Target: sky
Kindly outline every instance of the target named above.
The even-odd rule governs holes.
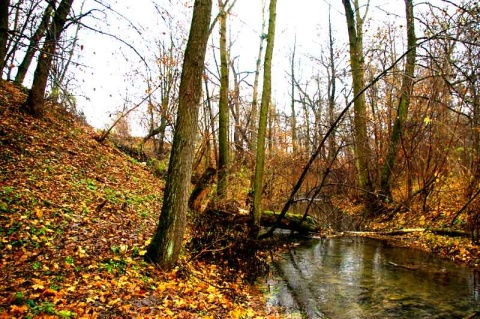
[[[80,66],[75,72],[78,89],[77,104],[89,123],[96,128],[104,128],[114,120],[110,115],[126,106],[130,107],[140,102],[146,94],[146,85],[144,80],[148,69],[138,56],[144,56],[148,64],[155,49],[154,41],[159,37],[168,36],[169,31],[157,10],[153,0],[122,1],[106,0],[111,2],[115,12],[105,10],[105,16],[97,11],[93,16],[84,20],[84,24],[121,38],[125,43],[111,37],[94,32],[84,28],[80,34],[80,44],[83,48],[80,52]],[[289,59],[294,43],[296,43],[296,54],[300,61],[298,66],[303,77],[316,72],[317,66],[309,60],[311,56],[320,56],[322,49],[326,44],[326,37],[328,33],[328,16],[330,7],[334,35],[338,40],[339,46],[345,46],[347,34],[341,0],[277,0],[277,23],[273,65],[273,97],[279,108],[288,104],[288,79]],[[237,61],[240,71],[254,71],[256,56],[258,51],[262,9],[260,0],[237,0],[229,22],[229,31],[232,41],[231,56],[237,56]],[[393,19],[404,17],[403,1],[395,0],[372,0],[369,15],[375,25]],[[183,4],[194,3],[189,1],[156,1],[163,6],[164,13],[175,17],[175,28],[187,33],[189,28],[191,8]],[[96,1],[86,0],[85,9],[100,8]],[[215,42],[210,42],[209,51],[207,55],[211,65]],[[134,134],[143,134],[139,127]],[[216,11],[216,1],[214,1],[214,15]],[[253,76],[249,81],[253,84]]]

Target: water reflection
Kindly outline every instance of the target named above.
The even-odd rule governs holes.
[[[267,281],[270,291],[269,304],[284,307],[291,317],[348,319],[359,318],[462,318],[475,311],[480,309],[479,273],[457,266],[447,261],[441,260],[421,251],[405,248],[391,247],[380,241],[358,238],[330,239],[314,240],[283,255],[276,267],[277,275]]]

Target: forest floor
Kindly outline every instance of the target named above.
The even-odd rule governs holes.
[[[10,83],[1,83],[0,88],[0,318],[278,318],[274,310],[266,310],[263,295],[236,270],[230,275],[227,267],[200,259],[187,249],[174,270],[165,272],[142,260],[145,250],[157,224],[162,198],[164,182],[149,171],[147,167],[120,152],[109,143],[100,143],[94,140],[97,132],[57,106],[49,105],[45,118],[36,119],[21,112],[19,107],[26,97],[26,91]],[[190,242],[192,234],[188,233],[185,240]]]

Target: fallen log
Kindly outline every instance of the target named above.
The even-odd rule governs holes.
[[[388,264],[393,266],[395,267],[402,268],[410,270],[417,270],[422,267],[415,265],[407,265],[399,264],[389,261]]]
[[[412,228],[407,228],[403,229],[400,229],[388,231],[346,231],[343,233],[348,235],[367,236],[382,235],[391,236],[402,235],[412,233],[419,233],[427,231],[437,235],[442,235],[452,237],[469,237],[470,233],[463,231],[459,230],[439,229]]]
[[[480,314],[480,312],[478,311],[474,311],[476,312],[471,313],[464,317],[464,319],[472,319],[477,318]]]
[[[264,212],[261,217],[261,225],[264,227],[271,227],[277,222],[277,228],[286,229],[290,230],[295,231],[301,234],[308,234],[314,232],[319,232],[319,227],[310,222],[306,221],[301,222],[301,215],[287,215],[279,221],[277,221],[278,215],[270,212]]]
[[[374,235],[387,235],[391,236],[400,235],[417,232],[425,232],[426,228],[407,228],[405,229],[401,229],[389,231],[347,231],[343,232],[346,234],[355,235],[365,236]]]

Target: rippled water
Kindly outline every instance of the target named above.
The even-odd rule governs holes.
[[[267,280],[265,284],[269,292],[268,305],[284,307],[288,318],[330,318],[334,319],[375,318],[462,318],[480,309],[480,276],[475,271],[461,267],[421,251],[405,248],[391,247],[380,241],[360,238],[335,238],[331,239],[313,240],[294,249],[284,255],[275,266],[276,274]]]

